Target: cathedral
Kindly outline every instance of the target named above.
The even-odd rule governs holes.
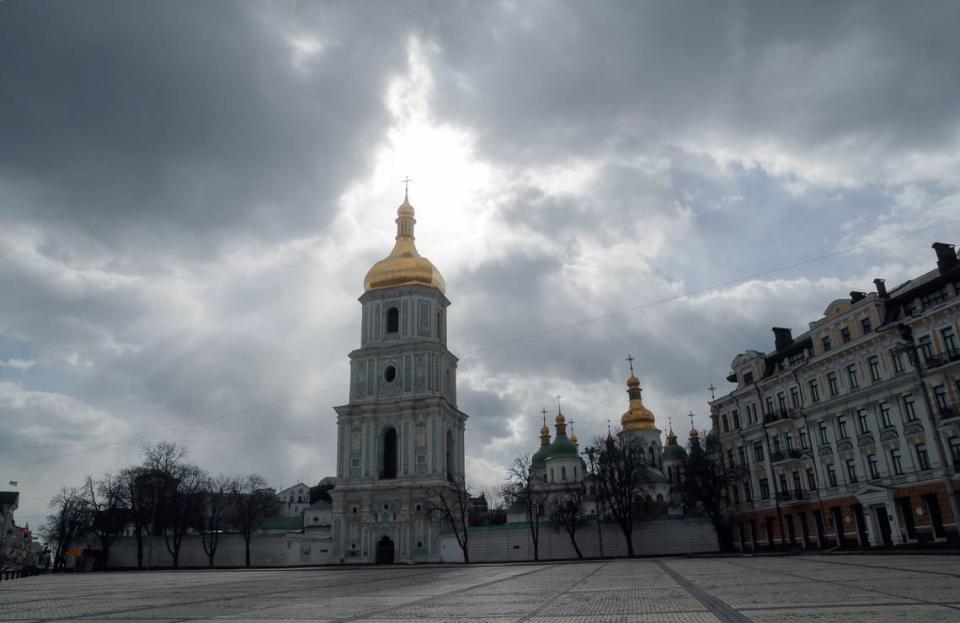
[[[395,244],[390,254],[375,264],[366,275],[361,303],[360,347],[350,353],[350,377],[349,404],[336,407],[338,430],[337,453],[337,485],[332,494],[333,503],[332,526],[337,558],[342,562],[377,563],[440,561],[439,531],[426,514],[429,492],[464,484],[464,430],[467,416],[457,408],[456,387],[457,358],[447,349],[447,307],[444,278],[432,263],[418,253],[414,240],[415,212],[406,195],[397,211]]]

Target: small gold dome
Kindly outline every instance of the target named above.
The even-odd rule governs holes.
[[[540,435],[541,437],[545,436],[549,436],[550,432],[548,427],[545,425],[541,427],[540,431]]]
[[[688,436],[690,441],[695,441],[699,440],[699,431],[694,427],[692,427],[690,432]]]
[[[667,436],[667,447],[672,446],[677,444],[677,436],[675,432],[671,428]]]
[[[641,390],[639,386],[639,381],[635,376],[631,375],[627,382],[630,408],[621,418],[621,424],[623,429],[628,431],[633,430],[656,430],[655,419],[653,412],[648,409],[643,405],[641,395]]]
[[[426,258],[421,256],[415,247],[413,232],[415,221],[413,208],[405,195],[404,201],[398,209],[396,244],[390,254],[385,258],[377,262],[368,272],[364,280],[364,290],[368,291],[405,285],[422,285],[437,288],[441,293],[445,293],[445,281],[435,266]]]
[[[565,424],[565,417],[562,413],[558,413],[555,419],[556,424],[561,425],[561,424]]]
[[[572,443],[576,444],[579,442],[575,433],[571,433],[570,437],[569,438]]]

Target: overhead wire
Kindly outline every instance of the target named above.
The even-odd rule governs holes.
[[[492,350],[583,326],[595,322],[608,319],[708,292],[720,290],[756,279],[820,261],[855,252],[859,250],[935,229],[960,223],[960,217],[919,228],[880,239],[872,240],[853,246],[807,258],[726,281],[660,298],[634,306],[582,319],[578,321],[515,337],[471,350],[460,356],[464,359]],[[82,453],[107,445],[124,445],[143,442],[174,431],[203,425],[214,421],[235,417],[268,408],[301,400],[339,389],[347,388],[349,384],[342,384],[281,399],[175,426],[118,442],[100,444],[73,452],[46,457],[11,465],[0,466],[5,470],[52,461]],[[7,447],[0,450],[18,450],[24,447]]]

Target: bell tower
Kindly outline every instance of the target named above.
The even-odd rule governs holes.
[[[446,337],[448,300],[445,295],[446,284],[434,264],[418,253],[414,243],[414,210],[406,195],[397,212],[397,236],[392,252],[368,271],[361,298],[360,347],[349,354],[350,376],[349,403],[335,408],[338,418],[337,485],[333,492],[333,532],[338,559],[348,562],[415,562],[440,560],[438,533],[426,515],[428,490],[464,483],[464,429],[467,416],[456,407],[457,358],[447,349]]]

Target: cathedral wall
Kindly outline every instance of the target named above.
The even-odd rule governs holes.
[[[334,563],[334,546],[330,536],[295,534],[271,534],[255,535],[251,542],[251,566],[290,566]],[[221,536],[215,559],[216,567],[241,567],[245,565],[245,548],[242,536],[238,534],[229,534]],[[137,545],[135,537],[121,537],[112,545],[107,565],[111,568],[137,567]],[[208,561],[199,536],[189,535],[184,537],[178,562],[181,567],[208,567]],[[162,538],[149,537],[144,539],[144,567],[163,568],[172,567],[172,558]]]
[[[639,555],[673,555],[718,552],[719,544],[714,527],[707,519],[684,519],[660,520],[639,523],[634,529],[633,537],[635,553]],[[468,543],[471,562],[533,561],[533,547],[528,524],[509,525],[503,526],[486,526],[470,530]],[[540,528],[539,543],[539,559],[544,560],[576,559],[576,553],[565,530],[545,524]],[[604,557],[627,556],[626,542],[620,529],[614,524],[603,524],[602,529]],[[577,530],[577,542],[585,558],[599,558],[600,552],[596,523]],[[443,535],[441,539],[441,552],[444,562],[463,562],[462,551],[453,535]]]

